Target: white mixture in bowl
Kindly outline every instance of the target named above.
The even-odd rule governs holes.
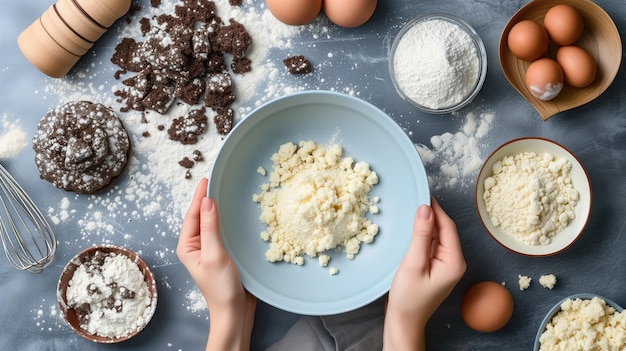
[[[563,350],[572,351],[623,350],[626,343],[626,313],[617,311],[606,303],[606,301],[598,297],[594,297],[590,299],[567,299],[561,305],[561,310],[550,320],[540,338],[540,351],[558,351]]]
[[[325,147],[310,141],[301,141],[298,146],[291,142],[281,145],[278,152],[272,155],[273,167],[269,177],[269,183],[263,184],[261,193],[253,195],[253,201],[258,202],[261,209],[260,221],[268,227],[260,234],[263,240],[270,242],[270,246],[266,253],[266,259],[271,262],[284,261],[300,265],[304,264],[303,254],[314,257],[328,250],[343,246],[347,257],[351,259],[359,252],[361,243],[371,243],[378,232],[378,226],[366,218],[366,213],[378,214],[377,199],[370,200],[369,195],[371,188],[379,182],[376,172],[370,170],[370,164],[363,162],[356,162],[350,157],[342,157],[343,149],[339,144]],[[327,262],[328,255],[319,255]]]
[[[524,152],[513,156],[506,156],[502,160],[495,162],[492,168],[493,175],[485,179],[483,197],[487,211],[494,226],[500,227],[503,231],[528,245],[546,245],[551,242],[551,238],[566,227],[575,217],[575,207],[579,198],[579,193],[572,184],[571,173],[572,165],[566,158],[559,158],[547,153],[538,154],[533,152]]]

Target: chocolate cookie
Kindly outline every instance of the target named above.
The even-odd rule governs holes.
[[[35,161],[40,173],[40,177],[50,182],[59,188],[80,193],[93,193],[110,184],[112,179],[120,174],[127,162],[127,156],[130,144],[126,130],[114,112],[103,105],[86,101],[68,103],[47,113],[38,124],[38,128],[33,139],[33,148],[35,152]]]

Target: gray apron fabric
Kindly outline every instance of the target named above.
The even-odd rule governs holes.
[[[288,330],[284,337],[267,349],[267,351],[363,351],[382,350],[382,345],[385,297],[357,310],[337,315],[316,317],[312,316],[303,316]]]

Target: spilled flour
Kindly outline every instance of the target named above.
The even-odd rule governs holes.
[[[5,113],[0,120],[0,160],[12,158],[16,156],[28,145],[27,136],[20,124],[19,120],[14,121],[10,121]]]
[[[494,114],[486,112],[480,113],[469,112],[464,118],[464,123],[456,133],[447,132],[441,135],[435,135],[430,138],[431,147],[418,143],[416,147],[426,167],[431,190],[453,189],[462,190],[473,186],[477,173],[483,162],[483,149],[481,140],[487,136],[494,118]]]

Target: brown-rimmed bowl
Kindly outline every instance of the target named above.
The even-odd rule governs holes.
[[[601,7],[589,0],[535,0],[530,2],[515,13],[505,26],[500,37],[499,50],[499,61],[503,73],[512,86],[535,108],[544,121],[558,113],[581,106],[597,98],[610,86],[617,74],[621,63],[622,55],[622,45],[618,30],[612,19]],[[578,10],[584,19],[584,31],[581,38],[574,44],[586,50],[595,59],[597,66],[597,76],[592,84],[584,88],[573,88],[566,84],[558,96],[552,100],[544,101],[534,97],[527,89],[525,83],[525,72],[531,62],[522,60],[513,55],[509,49],[507,41],[508,35],[512,27],[517,23],[523,20],[530,19],[542,24],[546,12],[553,6],[566,3]],[[546,56],[553,58],[558,47],[551,43]]]
[[[156,281],[153,274],[146,263],[134,252],[123,247],[111,245],[99,245],[82,250],[69,261],[63,270],[58,281],[57,292],[58,305],[63,318],[74,331],[80,336],[88,340],[98,343],[108,344],[121,342],[130,339],[144,329],[154,314],[157,302],[157,294]],[[68,285],[78,267],[82,264],[81,258],[90,257],[94,255],[98,250],[106,254],[113,253],[126,256],[139,267],[140,271],[143,275],[149,291],[151,304],[148,308],[148,315],[144,315],[145,319],[145,324],[138,328],[123,335],[112,337],[103,336],[91,333],[81,327],[77,313],[67,302],[67,291]]]
[[[509,250],[522,255],[539,257],[552,255],[562,252],[571,246],[582,234],[588,222],[591,211],[592,196],[591,185],[588,175],[581,163],[575,155],[563,146],[553,141],[537,137],[526,137],[508,141],[494,150],[484,163],[479,173],[475,188],[475,200],[479,216],[484,228],[497,242]],[[570,176],[572,184],[579,194],[578,200],[574,210],[575,216],[564,229],[552,236],[550,244],[536,245],[530,245],[519,240],[512,235],[504,232],[500,227],[493,224],[483,199],[485,179],[493,175],[493,165],[507,156],[514,156],[524,152],[533,152],[537,154],[549,153],[556,158],[564,158],[570,162],[571,166]]]

